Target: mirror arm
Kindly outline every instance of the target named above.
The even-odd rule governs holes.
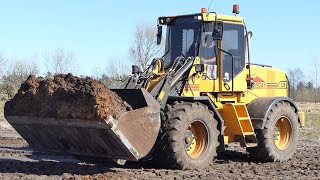
[[[247,51],[248,65],[247,65],[249,77],[247,77],[248,81],[247,82],[248,85],[247,86],[248,89],[252,89],[253,87],[253,83],[251,79],[251,69],[250,54],[250,44],[249,42],[252,35],[252,32],[251,31],[248,32],[245,23],[244,26],[246,34],[246,41]],[[251,32],[251,34],[249,33]],[[250,38],[249,36],[250,34]]]
[[[223,35],[223,23],[221,22],[218,23],[217,19],[217,15],[214,11],[215,17],[215,21],[211,24],[213,24],[212,36],[214,40],[221,40]],[[220,25],[221,23],[221,30],[220,28],[219,24]]]
[[[215,20],[213,29],[213,33],[212,35],[214,38],[214,33],[218,31],[217,26],[217,15],[214,11],[215,16]]]
[[[158,24],[157,27],[157,32],[158,30],[157,35],[157,45],[160,45],[161,44],[162,36],[162,26]]]
[[[218,47],[217,48],[217,49],[227,54],[232,57],[232,73],[231,71],[232,75],[231,77],[232,83],[232,92],[230,96],[233,96],[234,94],[234,56],[230,53]]]
[[[214,26],[213,30],[218,30],[216,29],[217,27],[217,15],[214,11],[213,14],[215,14],[215,19]]]

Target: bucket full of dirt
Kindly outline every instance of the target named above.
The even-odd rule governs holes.
[[[18,133],[28,142],[30,146],[37,150],[42,151],[63,152],[79,156],[130,160],[137,160],[147,155],[152,148],[156,140],[160,127],[160,105],[145,89],[135,89],[129,90],[125,89],[113,90],[108,89],[101,82],[88,78],[79,78],[69,74],[67,75],[58,75],[51,79],[46,79],[30,76],[21,86],[18,92],[13,99],[5,104],[5,116],[7,120]]]

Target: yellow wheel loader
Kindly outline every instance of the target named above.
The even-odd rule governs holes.
[[[132,75],[124,84],[122,89],[114,90],[123,100],[130,104],[133,110],[123,113],[119,117],[106,119],[99,122],[69,119],[58,119],[33,117],[11,116],[6,117],[11,124],[34,149],[45,151],[63,152],[79,156],[101,159],[105,158],[119,160],[127,160],[136,161],[148,156],[157,164],[165,168],[188,169],[198,169],[206,167],[214,158],[217,154],[223,151],[226,144],[236,142],[243,147],[254,157],[263,162],[270,161],[286,161],[292,157],[296,149],[298,141],[299,128],[304,125],[304,115],[288,95],[289,82],[285,72],[275,69],[270,66],[250,63],[249,46],[252,33],[247,31],[243,17],[221,15],[202,9],[200,13],[176,16],[166,16],[158,18],[158,44],[162,38],[162,27],[166,26],[165,52],[162,58],[154,59],[147,69],[143,71],[137,66],[132,66]],[[237,5],[233,13],[238,14]]]

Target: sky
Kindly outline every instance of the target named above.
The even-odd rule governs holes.
[[[109,63],[113,63],[128,58],[128,48],[134,41],[135,26],[140,23],[147,23],[156,26],[158,16],[198,13],[202,7],[208,7],[212,0],[156,0],[141,0],[137,1],[127,0],[79,0],[75,1],[57,0],[14,0],[6,1],[2,0],[0,6],[0,52],[6,57],[20,58],[33,56],[37,56],[42,65],[43,53],[58,48],[63,48],[69,51],[73,51],[78,61],[79,74],[86,75],[95,74],[96,67],[102,67]],[[251,44],[251,62],[269,65],[284,70],[290,68],[299,67],[309,74],[307,78],[312,78],[313,62],[320,55],[319,48],[320,36],[319,31],[320,27],[318,10],[320,5],[320,1],[316,0],[304,1],[275,0],[261,1],[237,0],[213,0],[210,10],[221,14],[232,15],[232,4],[239,4],[240,8],[239,16],[244,17],[247,28],[253,32]],[[43,72],[45,67],[41,67]]]

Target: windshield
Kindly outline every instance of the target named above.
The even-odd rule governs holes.
[[[174,61],[178,56],[195,57],[196,53],[196,43],[199,37],[199,32],[201,27],[201,23],[199,20],[195,19],[195,16],[186,16],[182,17],[178,17],[173,20],[168,26],[167,30],[166,49],[165,51],[166,53],[164,57],[164,62],[165,68],[170,68]]]

